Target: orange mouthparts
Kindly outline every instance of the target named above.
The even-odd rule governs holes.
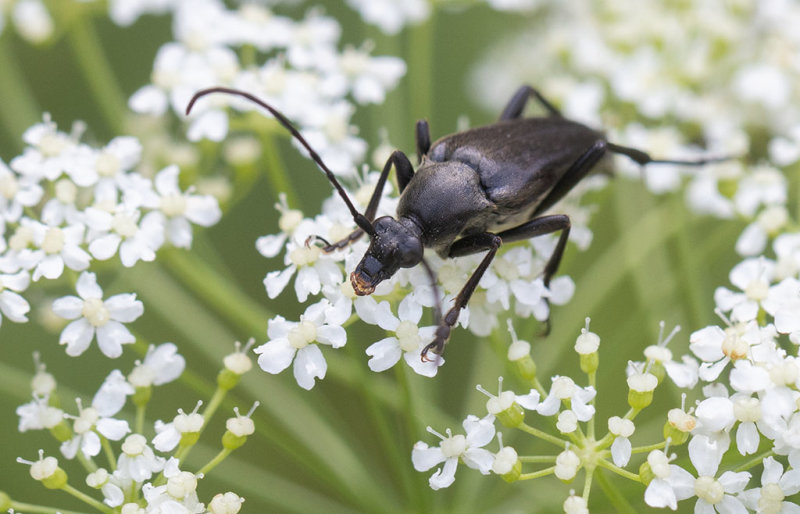
[[[352,286],[354,290],[357,295],[362,296],[369,295],[374,292],[375,286],[363,279],[363,275],[353,272],[350,277]]]

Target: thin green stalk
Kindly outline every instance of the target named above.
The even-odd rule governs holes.
[[[76,455],[78,460],[84,468],[90,473],[97,471],[98,467],[91,457],[85,456],[79,448],[77,455]]]
[[[0,60],[3,64],[0,76],[0,88],[6,101],[0,102],[0,118],[9,136],[8,141],[12,141],[20,151],[23,146],[20,136],[27,128],[41,119],[40,109],[27,84],[15,57],[8,47],[10,37],[0,37]]]
[[[520,475],[519,480],[527,480],[539,478],[553,474],[555,469],[555,466],[546,468],[537,472],[528,473],[524,473]]]
[[[99,501],[76,489],[68,484],[67,484],[60,489],[91,506],[101,512],[113,514],[114,510]]]
[[[604,468],[630,480],[641,483],[641,477],[637,474],[630,472],[611,463],[605,460],[599,460],[598,463],[599,466]]]
[[[561,439],[534,428],[530,426],[523,422],[523,423],[516,427],[536,437],[544,440],[562,448],[565,448],[567,444],[567,441]]]
[[[523,463],[546,463],[555,462],[558,456],[518,456],[519,460]]]
[[[584,488],[582,496],[584,500],[588,502],[591,489],[592,481],[595,469],[593,468],[586,468],[586,476],[584,484]]]
[[[774,450],[767,450],[741,465],[734,469],[735,472],[740,472],[745,471],[759,464],[766,458],[775,455]]]
[[[215,467],[225,459],[231,453],[231,449],[223,448],[220,452],[199,470],[196,474],[201,474],[206,475]]]
[[[606,477],[604,473],[600,472],[593,475],[597,483],[603,491],[611,504],[618,513],[635,514],[638,512],[628,501],[619,489]]]
[[[145,418],[146,406],[144,405],[137,405],[136,411],[135,422],[135,432],[140,434],[144,433]]]
[[[60,508],[50,507],[15,501],[12,500],[10,506],[13,509],[18,512],[23,512],[31,514],[85,514],[85,512],[74,511]]]
[[[116,468],[116,457],[108,439],[102,435],[98,434],[100,438],[102,447],[106,456],[110,470],[113,472]]]
[[[115,134],[124,133],[122,121],[125,117],[127,102],[106,56],[103,51],[104,46],[102,40],[98,37],[94,25],[85,12],[82,12],[71,20],[71,25],[67,33],[67,37],[72,47],[78,63],[88,84],[93,98],[97,103],[108,125]]]
[[[662,442],[650,445],[632,448],[632,454],[638,453],[649,452],[655,450],[663,449],[666,445],[666,441],[662,441]]]

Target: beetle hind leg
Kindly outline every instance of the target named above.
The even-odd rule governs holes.
[[[541,106],[545,108],[550,116],[561,116],[560,111],[537,90],[531,86],[525,85],[519,88],[509,101],[502,113],[499,119],[499,121],[516,119],[520,118],[525,107],[528,101],[531,97],[535,98]]]

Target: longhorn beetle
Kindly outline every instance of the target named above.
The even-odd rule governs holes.
[[[641,165],[663,163],[698,166],[727,159],[718,157],[693,160],[653,159],[644,151],[608,142],[602,133],[566,118],[534,88],[523,85],[511,98],[496,123],[446,136],[432,143],[428,124],[424,119],[416,123],[416,146],[419,162],[416,172],[405,154],[398,150],[393,152],[384,166],[366,210],[359,213],[334,175],[288,119],[276,109],[249,93],[231,88],[215,87],[196,92],[187,107],[187,116],[198,98],[217,92],[243,97],[269,111],[309,153],[311,157],[324,172],[349,209],[358,228],[345,238],[323,248],[326,253],[342,248],[366,234],[370,237],[369,249],[350,276],[356,295],[370,295],[379,283],[393,276],[398,269],[423,264],[437,296],[435,320],[438,327],[434,340],[423,349],[421,356],[426,361],[428,350],[441,355],[451,330],[502,243],[522,240],[561,231],[556,246],[543,271],[543,283],[548,286],[560,263],[570,232],[570,218],[562,214],[544,215],[548,210],[583,179],[609,152],[624,155]],[[422,255],[425,247],[434,249],[442,258],[452,258],[488,251],[454,300],[454,305],[442,317],[434,273]],[[389,172],[395,166],[400,195],[396,218],[386,216],[374,219]],[[522,113],[531,96],[548,112],[546,117],[523,118]]]

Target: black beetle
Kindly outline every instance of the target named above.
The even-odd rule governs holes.
[[[394,151],[385,165],[364,215],[357,211],[334,175],[286,117],[269,105],[247,92],[223,87],[214,87],[197,92],[186,108],[187,115],[199,97],[218,92],[241,96],[268,110],[306,149],[312,158],[325,173],[348,207],[358,228],[343,240],[324,246],[325,252],[341,248],[367,233],[371,239],[369,248],[351,276],[352,285],[357,295],[369,295],[380,282],[389,278],[398,270],[422,263],[436,289],[434,273],[423,258],[423,248],[433,248],[443,259],[489,251],[456,297],[453,306],[443,318],[437,304],[436,321],[438,327],[434,341],[425,347],[421,355],[424,361],[428,350],[440,355],[461,310],[466,305],[501,244],[561,231],[558,242],[543,271],[543,280],[546,287],[557,270],[571,230],[569,217],[563,214],[543,215],[611,152],[627,156],[639,164],[658,163],[701,165],[727,158],[710,158],[691,160],[655,160],[643,151],[610,143],[602,133],[566,118],[534,88],[523,85],[509,101],[498,122],[444,137],[431,144],[428,122],[421,120],[416,124],[416,143],[419,162],[416,172],[404,152]],[[400,197],[396,219],[389,216],[374,219],[392,164],[396,168]],[[522,112],[532,96],[549,112],[547,117],[522,118]]]

